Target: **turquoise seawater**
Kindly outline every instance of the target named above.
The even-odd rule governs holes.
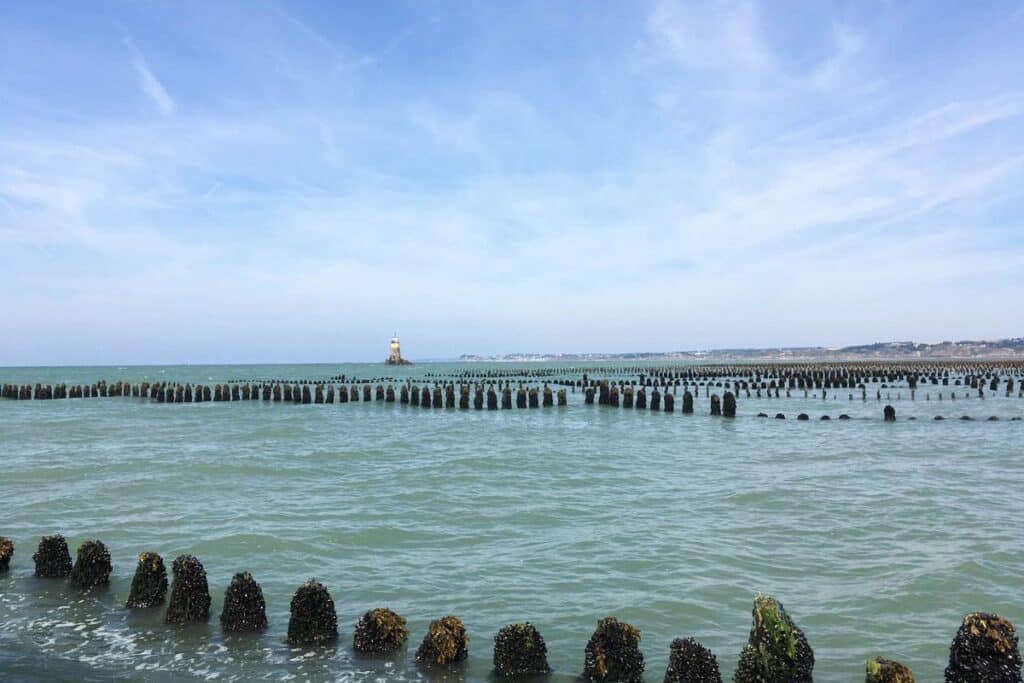
[[[640,628],[649,681],[661,681],[671,639],[691,635],[716,652],[724,678],[730,677],[749,630],[752,599],[757,592],[775,594],[805,632],[816,654],[816,680],[863,681],[864,659],[880,654],[906,662],[923,682],[941,680],[950,642],[965,612],[991,610],[1024,626],[1024,422],[1024,399],[990,394],[983,401],[962,387],[921,387],[914,402],[905,386],[883,389],[883,400],[848,400],[849,390],[818,398],[741,399],[736,420],[712,419],[702,390],[693,416],[670,414],[585,405],[578,391],[564,408],[475,412],[369,402],[327,405],[244,403],[160,404],[128,397],[0,403],[0,533],[17,544],[10,572],[0,576],[0,676],[6,680],[448,680],[485,681],[490,676],[493,634],[505,623],[529,620],[546,638],[554,681],[572,681],[583,669],[583,649],[598,619],[611,614]],[[0,382],[186,381],[212,383],[238,378],[397,377],[511,366],[430,364],[396,369],[367,365],[0,369]],[[214,604],[209,625],[164,626],[162,608],[133,613],[123,609],[138,552],[157,550],[168,563],[180,553],[195,553],[207,569]],[[33,578],[31,556],[41,534],[64,533],[73,551],[84,539],[101,538],[113,553],[114,574],[109,589],[80,596],[63,581]],[[284,644],[291,595],[310,576],[324,582],[335,599],[342,638],[335,648],[293,649]],[[270,626],[262,636],[225,637],[217,622],[224,591],[233,573],[249,569],[264,588]],[[386,605],[409,619],[409,649],[385,660],[357,658],[351,650],[352,627],[364,610]],[[448,614],[463,618],[471,637],[469,662],[449,672],[422,672],[412,658],[430,620]],[[883,423],[882,406],[895,405],[899,421]],[[786,421],[755,418],[758,411],[787,414]],[[976,419],[933,422],[935,414]]]

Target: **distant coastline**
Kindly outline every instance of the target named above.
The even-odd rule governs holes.
[[[460,362],[548,362],[624,361],[665,362],[690,361],[718,362],[723,361],[821,361],[983,359],[1024,359],[1024,337],[997,340],[981,341],[970,340],[921,343],[909,341],[882,342],[836,348],[824,347],[789,347],[754,349],[719,349],[659,352],[603,353],[520,353],[493,355],[464,354],[453,360]]]

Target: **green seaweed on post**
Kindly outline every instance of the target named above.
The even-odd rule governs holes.
[[[810,683],[813,679],[814,654],[803,633],[774,597],[760,595],[755,598],[753,612],[753,623],[747,644],[741,653],[737,669],[733,678],[734,683]]]

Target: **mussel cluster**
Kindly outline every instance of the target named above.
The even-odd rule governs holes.
[[[192,622],[206,621],[209,617],[211,601],[205,569],[199,560],[192,555],[184,554],[176,558],[172,564],[173,577],[169,602],[165,617],[166,624],[182,624]]]
[[[619,621],[613,617],[608,617],[599,621],[593,634],[586,645],[583,678],[588,681],[597,682],[607,682],[638,683],[643,680],[644,658],[639,648],[640,631],[629,623]]]
[[[230,632],[244,632],[263,631],[267,626],[266,607],[262,589],[249,572],[241,572],[234,575],[225,593],[223,608],[220,618],[222,630]]]
[[[8,571],[11,558],[14,552],[14,547],[13,543],[9,538],[0,536],[0,573],[6,572]]]
[[[43,578],[62,578],[68,576],[73,568],[66,540],[61,534],[43,536],[40,541],[36,553],[32,556],[35,563],[35,576]]]
[[[664,678],[664,683],[721,683],[722,679],[716,657],[710,650],[691,638],[685,639],[676,639],[670,644],[669,662]]]
[[[949,662],[945,670],[945,683],[1020,683],[1022,679],[1022,661],[1014,628],[1011,622],[994,614],[972,613],[966,615],[951,644]]]
[[[84,542],[79,546],[75,563],[70,574],[70,584],[77,589],[88,589],[96,586],[107,585],[112,569],[110,552],[100,540],[89,540]]]
[[[163,603],[166,597],[168,586],[167,574],[163,558],[156,552],[144,552],[139,555],[136,570],[131,585],[128,599],[126,604],[126,608],[149,608]]]
[[[310,579],[299,587],[291,600],[287,639],[290,645],[317,645],[333,642],[338,639],[337,619],[334,602],[327,588],[317,581]]]
[[[544,639],[536,628],[527,622],[506,625],[500,629],[494,638],[493,662],[496,674],[503,677],[542,675],[550,671],[547,659],[547,649]]]
[[[459,618],[449,615],[431,622],[427,632],[416,653],[416,661],[427,666],[452,664],[464,660],[468,655],[469,638],[463,623]]]
[[[405,619],[388,608],[378,608],[366,612],[359,620],[355,627],[353,637],[354,649],[358,652],[365,654],[384,655],[398,650],[405,644],[408,638],[408,631]]]

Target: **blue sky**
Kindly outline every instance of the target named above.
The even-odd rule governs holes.
[[[945,2],[665,2],[528,2],[179,2],[13,3],[0,19],[0,365],[31,364],[380,360],[394,330],[413,358],[521,351],[632,351],[1002,337],[1024,335],[1020,310],[1024,281],[1024,4]]]

